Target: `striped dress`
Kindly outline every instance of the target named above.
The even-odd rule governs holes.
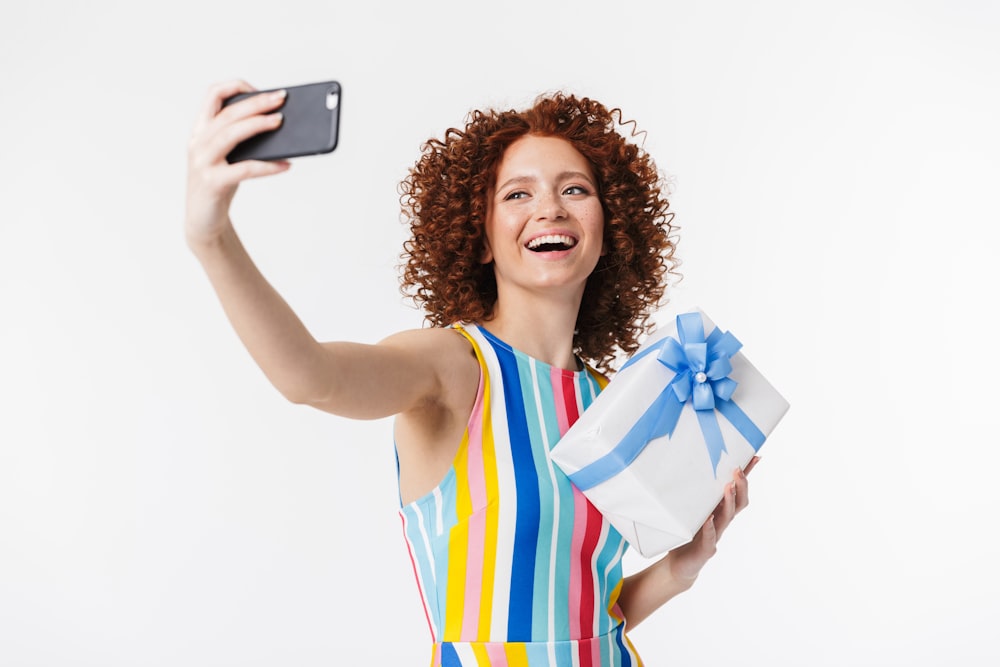
[[[481,367],[480,383],[468,426],[450,470],[435,490],[400,509],[404,532],[433,641],[431,666],[519,666],[542,667],[642,666],[624,631],[624,624],[617,602],[622,583],[622,557],[627,545],[621,536],[553,464],[547,453],[604,386],[607,380],[592,370],[574,372],[552,367],[506,345],[483,328],[469,325],[454,327],[471,342]]]

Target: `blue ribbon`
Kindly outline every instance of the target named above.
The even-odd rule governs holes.
[[[766,437],[746,414],[731,399],[738,383],[727,376],[732,370],[730,360],[743,346],[730,332],[723,333],[716,327],[706,339],[700,313],[686,313],[676,317],[679,341],[666,337],[634,356],[622,367],[621,372],[649,354],[656,353],[658,361],[675,372],[675,376],[617,445],[607,454],[569,476],[578,489],[587,490],[624,471],[653,439],[672,435],[685,404],[691,403],[699,422],[715,475],[722,452],[727,451],[715,412],[726,418],[757,452]]]

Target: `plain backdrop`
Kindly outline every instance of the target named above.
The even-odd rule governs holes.
[[[0,16],[0,665],[17,666],[426,665],[430,639],[401,532],[390,420],[354,422],[285,403],[243,350],[182,237],[186,144],[196,112],[211,82],[239,77],[265,88],[336,78],[344,87],[341,144],[332,155],[297,160],[288,174],[244,184],[232,213],[252,257],[318,338],[373,342],[423,319],[398,293],[398,257],[404,238],[396,188],[426,140],[460,124],[472,108],[525,106],[538,94],[558,89],[598,98],[638,122],[642,141],[672,185],[683,277],[667,309],[696,304],[745,343],[744,352],[792,404],[751,477],[751,501],[694,587],[630,633],[647,665],[996,665],[1000,652],[993,635],[1000,617],[996,503],[998,478],[996,308],[997,183],[1000,178],[1000,5],[985,1],[913,2],[266,2],[4,3]],[[645,564],[629,555],[628,572]]]

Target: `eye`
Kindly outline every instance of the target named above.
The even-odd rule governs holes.
[[[566,188],[563,192],[563,194],[568,195],[586,195],[590,194],[589,190],[581,186],[575,185]]]
[[[510,200],[514,200],[523,199],[528,197],[528,193],[522,190],[516,190],[507,194],[504,198],[505,201]]]

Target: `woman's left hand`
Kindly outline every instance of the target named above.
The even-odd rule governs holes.
[[[726,488],[723,499],[700,529],[691,542],[668,553],[665,559],[672,575],[679,583],[693,584],[705,563],[715,554],[718,541],[737,513],[746,508],[749,502],[748,492],[747,475],[760,459],[754,456],[744,469],[734,471],[733,480]]]

